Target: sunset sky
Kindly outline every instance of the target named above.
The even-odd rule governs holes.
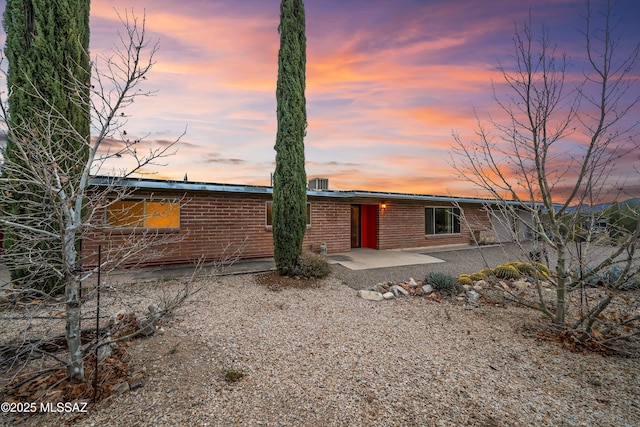
[[[535,26],[545,21],[556,44],[572,58],[574,76],[580,75],[584,54],[584,0],[363,0],[307,0],[307,94],[308,132],[305,140],[308,177],[329,177],[330,189],[353,189],[448,195],[478,195],[468,184],[454,178],[449,162],[454,130],[464,139],[472,138],[476,125],[474,110],[484,119],[496,110],[490,82],[502,83],[497,61],[509,64],[513,48],[514,23],[522,25],[531,9]],[[125,128],[132,138],[146,136],[149,142],[162,144],[178,137],[186,129],[177,154],[167,159],[168,166],[157,168],[155,178],[182,179],[186,172],[191,181],[268,185],[275,161],[276,109],[275,91],[277,71],[279,0],[93,0],[91,10],[91,41],[92,57],[113,47],[117,41],[117,30],[122,28],[115,13],[133,9],[138,16],[146,13],[147,36],[161,47],[144,88],[158,93],[131,106],[128,112],[131,116]],[[619,0],[623,48],[640,41],[640,1]],[[621,164],[617,172],[630,172],[632,164]],[[640,106],[631,113],[636,120],[640,117]],[[631,193],[640,189],[627,181]]]

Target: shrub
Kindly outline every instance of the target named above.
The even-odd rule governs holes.
[[[301,255],[299,256],[297,265],[293,270],[291,274],[293,276],[297,276],[307,278],[323,278],[327,276],[331,273],[331,267],[325,258],[317,254],[307,251],[303,251]]]
[[[584,280],[586,284],[592,286],[605,285],[609,286],[615,284],[621,277],[623,271],[620,267],[616,266],[612,266],[602,273],[598,274],[594,274],[590,276]],[[593,272],[592,268],[586,267],[583,272],[583,277]],[[633,281],[633,276],[627,280],[628,284]]]
[[[582,279],[583,279],[585,284],[591,286],[597,286],[601,284],[602,282],[600,275],[595,273],[589,276],[589,274],[593,271],[591,268],[587,267],[583,270]]]
[[[242,379],[245,375],[244,371],[243,369],[230,367],[231,368],[225,368],[221,370],[224,378],[226,382],[231,383],[237,382],[238,381]]]
[[[639,273],[634,276],[629,278],[629,279],[626,283],[622,285],[622,289],[626,289],[630,290],[632,289],[636,289],[640,290],[640,273]]]
[[[431,272],[426,276],[425,281],[426,284],[430,284],[434,290],[439,292],[442,294],[451,296],[452,295],[456,295],[461,292],[462,292],[463,288],[455,277],[451,276],[447,274],[436,272]]]
[[[502,279],[511,280],[520,278],[520,274],[518,270],[512,265],[506,264],[497,267],[493,270],[496,277]]]
[[[622,270],[620,267],[616,266],[611,266],[603,275],[605,280],[607,284],[611,285],[617,282],[620,278],[622,274]]]

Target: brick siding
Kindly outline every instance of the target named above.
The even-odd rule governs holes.
[[[273,256],[273,241],[271,227],[266,226],[266,203],[271,200],[271,195],[262,195],[207,192],[195,192],[188,194],[156,191],[152,194],[139,192],[128,197],[134,199],[180,199],[180,230],[156,230],[147,237],[151,240],[169,239],[175,241],[153,249],[153,259],[145,259],[143,264],[181,264],[194,262],[204,256],[208,261],[220,260],[242,247],[241,257],[245,259],[269,257]],[[311,208],[311,224],[307,229],[303,245],[303,249],[319,252],[321,243],[327,243],[329,254],[350,251],[350,228],[349,205],[322,198],[309,198]],[[100,225],[83,238],[83,264],[88,267],[97,265],[98,245],[102,246],[103,253],[115,253],[119,249],[131,244],[132,229],[109,229],[99,226],[105,224],[105,210],[98,210],[92,223]],[[132,257],[126,263],[131,265],[150,254],[148,250]],[[135,234],[142,238],[144,230],[136,230]]]
[[[380,249],[394,249],[441,246],[456,244],[472,244],[471,230],[485,229],[481,227],[491,227],[488,215],[482,210],[480,205],[466,204],[461,205],[462,211],[468,221],[461,221],[461,234],[425,235],[425,207],[451,207],[451,204],[420,201],[411,201],[395,200],[387,203],[387,208],[379,213],[379,233],[378,240]]]
[[[266,203],[271,200],[270,194],[261,194],[203,191],[193,191],[188,194],[171,191],[156,191],[152,193],[137,191],[130,198],[165,199],[180,200],[180,229],[158,230],[151,238],[161,243],[157,246],[143,251],[126,261],[130,265],[140,261],[145,265],[176,264],[192,263],[204,256],[208,261],[219,260],[245,245],[240,256],[245,259],[269,257],[273,256],[272,229],[266,225]],[[303,249],[319,252],[321,243],[327,243],[328,254],[351,251],[350,230],[350,205],[355,204],[378,205],[378,249],[394,249],[471,243],[470,231],[463,221],[461,234],[425,236],[425,207],[446,207],[452,205],[409,200],[399,200],[385,201],[388,207],[382,211],[379,207],[383,200],[342,198],[310,196],[308,200],[311,204],[311,224],[307,229],[303,245]],[[132,230],[105,228],[105,210],[97,210],[93,222],[97,227],[84,236],[82,249],[84,266],[96,266],[98,245],[102,245],[103,253],[113,253],[144,237],[143,230],[138,230],[132,234]],[[488,216],[475,204],[461,206],[475,229],[491,226]],[[174,243],[162,244],[163,239],[171,239]]]

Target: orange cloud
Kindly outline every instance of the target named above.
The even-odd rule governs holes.
[[[475,139],[474,107],[481,118],[505,118],[492,101],[492,79],[502,94],[502,77],[496,67],[498,57],[508,61],[514,20],[520,22],[528,16],[529,7],[518,2],[501,0],[479,9],[475,1],[397,2],[375,2],[365,9],[352,2],[307,3],[307,89],[308,133],[305,141],[308,176],[329,176],[333,188],[465,195],[476,191],[463,180],[457,180],[448,163],[455,130],[466,143]],[[156,0],[136,0],[136,12],[145,10],[149,40],[161,42],[154,66],[143,88],[158,91],[155,97],[139,99],[126,110],[133,115],[125,127],[130,134],[149,135],[149,140],[165,140],[181,135],[186,125],[188,141],[159,173],[181,180],[187,170],[190,179],[204,181],[267,184],[274,160],[277,59],[279,40],[277,3],[252,1],[234,2],[207,2]],[[131,6],[130,0],[93,0],[92,5],[92,52],[104,52],[117,41],[114,30],[121,28],[113,8],[123,11]],[[543,16],[566,27],[579,8],[563,2],[557,10],[554,2],[546,1],[532,9],[534,17]],[[583,141],[575,134],[569,141],[573,155]],[[474,7],[475,14],[461,12]],[[557,160],[553,168],[566,165]]]

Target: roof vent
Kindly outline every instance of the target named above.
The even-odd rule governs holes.
[[[309,181],[308,185],[308,189],[314,191],[319,191],[328,190],[328,178],[314,178]]]

